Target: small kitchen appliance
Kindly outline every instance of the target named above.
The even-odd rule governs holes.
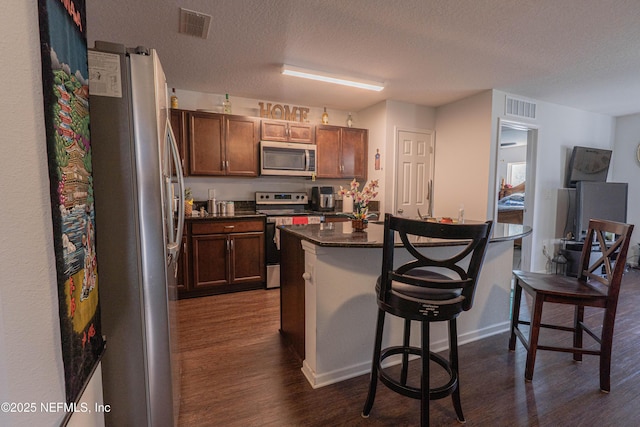
[[[325,212],[334,210],[334,200],[333,187],[329,186],[322,186],[318,187],[312,187],[311,200],[311,209],[314,211]]]

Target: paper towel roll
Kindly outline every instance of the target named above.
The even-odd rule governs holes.
[[[343,196],[342,203],[342,212],[352,213],[354,208],[353,207],[353,198],[345,196]]]

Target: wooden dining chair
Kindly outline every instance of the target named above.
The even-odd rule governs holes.
[[[583,248],[577,278],[572,277],[520,271],[514,271],[515,280],[509,348],[512,352],[516,345],[516,337],[522,342],[527,352],[524,380],[532,381],[536,354],[538,350],[558,351],[572,353],[574,361],[581,361],[583,354],[600,356],[600,389],[604,392],[610,392],[610,378],[612,345],[618,297],[631,236],[634,226],[616,222],[593,219],[589,223],[589,227]],[[542,323],[543,306],[545,302],[571,305],[575,306],[574,321],[572,326]],[[573,332],[573,346],[542,345],[538,343],[541,328]],[[603,318],[600,335],[596,333],[594,327],[589,328],[584,322],[585,307],[595,307],[603,309]],[[519,319],[522,292],[523,290],[533,297],[531,318],[529,322]],[[598,344],[597,349],[583,348],[583,335],[584,331]],[[519,325],[529,325],[529,338],[525,337]],[[607,236],[615,236],[613,241],[606,241]]]
[[[429,401],[451,396],[457,417],[463,423],[464,418],[461,406],[458,373],[457,317],[464,311],[471,309],[477,283],[492,227],[492,221],[474,224],[443,224],[402,218],[385,214],[382,271],[376,283],[378,315],[369,390],[362,414],[366,418],[371,412],[375,398],[378,380],[395,392],[421,401],[421,426],[429,426]],[[429,351],[430,322],[447,321],[449,328],[449,359]],[[403,345],[382,348],[383,332],[386,312],[404,319]],[[413,245],[425,237],[444,242],[457,250],[449,257],[429,257]],[[419,388],[407,384],[409,355],[421,357],[421,379]],[[442,367],[448,375],[448,383],[430,388],[430,360]],[[421,322],[422,339],[420,347],[410,346],[411,321]],[[401,355],[401,373],[397,375],[385,368],[384,359],[394,355]],[[410,256],[410,260],[404,264],[394,263],[394,254],[403,250],[396,246],[396,232],[399,236],[402,246]]]

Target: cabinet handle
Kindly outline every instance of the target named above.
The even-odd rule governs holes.
[[[226,249],[228,253],[230,250],[230,242],[228,239],[226,242]]]
[[[225,228],[223,229],[234,229],[235,226],[233,225],[228,225],[223,227]]]
[[[234,240],[231,240],[230,243],[231,251],[234,251]]]

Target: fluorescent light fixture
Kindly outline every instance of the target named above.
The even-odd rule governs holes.
[[[358,80],[338,75],[310,70],[305,69],[284,64],[282,68],[282,74],[285,75],[298,77],[348,86],[353,87],[375,91],[380,91],[384,89],[383,83],[358,79]]]

